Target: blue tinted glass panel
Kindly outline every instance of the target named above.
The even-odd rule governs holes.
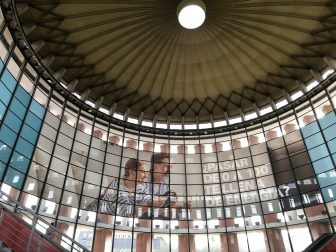
[[[10,156],[12,152],[12,149],[8,146],[2,142],[0,140],[0,160],[6,164],[8,163]]]
[[[16,99],[14,98],[11,103],[10,106],[10,110],[14,113],[21,119],[23,119],[26,111],[27,109],[25,106]]]
[[[3,120],[4,115],[6,111],[6,107],[0,100],[0,121]]]
[[[16,170],[12,168],[8,168],[7,172],[4,179],[4,182],[9,185],[21,190],[22,188],[23,183],[25,175]]]
[[[27,124],[37,131],[39,131],[40,127],[41,127],[42,121],[35,115],[31,112],[28,112],[27,116],[25,120],[26,125]]]
[[[317,122],[316,121],[309,124],[302,128],[301,129],[302,133],[304,137],[307,137],[314,134],[315,132],[316,134],[319,130],[319,128]]]
[[[9,103],[10,99],[12,95],[10,92],[1,81],[0,83],[0,91],[1,95],[0,96],[0,100],[7,106]]]
[[[30,111],[31,111],[41,119],[43,119],[45,111],[45,108],[37,102],[34,100],[33,100],[30,106]]]
[[[326,202],[332,201],[336,199],[336,185],[333,185],[322,189],[322,193],[323,197]]]
[[[328,142],[328,146],[331,153],[335,153],[336,151],[336,138]]]
[[[27,93],[19,84],[18,86],[15,93],[15,97],[22,103],[27,107],[28,107],[29,101],[31,97],[29,93]]]
[[[0,161],[0,179],[2,180],[6,167],[5,163],[4,163]]]
[[[23,173],[26,173],[29,166],[29,164],[30,160],[26,158],[22,155],[16,152],[14,152],[13,157],[11,161],[10,165],[17,170],[18,170]]]
[[[336,117],[334,112],[333,111],[329,113],[320,119],[319,118],[319,122],[320,124],[322,129],[323,129],[331,125],[336,123]]]
[[[322,145],[317,147],[316,147],[312,149],[308,150],[309,154],[310,157],[312,161],[314,161],[324,157],[328,155],[329,154],[325,144]]]
[[[305,138],[305,142],[308,149],[310,149],[316,146],[320,145],[325,142],[324,141],[321,133],[319,132],[309,137]]]
[[[17,135],[5,125],[3,124],[0,130],[0,140],[11,147],[13,147],[16,139],[17,137]]]
[[[334,163],[336,163],[336,153],[332,155],[332,156]]]
[[[20,129],[22,122],[17,116],[10,111],[9,110],[6,116],[5,123],[10,129],[11,129],[15,132],[18,133]]]
[[[14,90],[17,83],[17,81],[15,79],[7,69],[6,69],[1,79],[2,81],[9,90],[13,93]]]
[[[323,133],[324,135],[326,140],[328,141],[336,137],[336,125],[333,125],[328,128],[324,130],[323,129]]]
[[[330,157],[329,156],[314,162],[313,165],[315,172],[316,173],[318,174],[329,170],[333,168],[334,168],[334,166]]]
[[[325,172],[318,175],[317,176],[317,177],[320,187],[325,187],[336,183],[336,171],[334,170],[330,170],[332,171]]]
[[[28,158],[31,158],[34,149],[34,145],[31,144],[22,138],[19,138],[15,149],[20,153],[24,155]]]
[[[3,61],[0,59],[0,71],[3,69],[4,65]]]
[[[30,142],[30,143],[35,144],[37,140],[38,134],[37,132],[27,125],[24,125],[22,128],[22,130],[20,136],[24,137],[24,138]]]

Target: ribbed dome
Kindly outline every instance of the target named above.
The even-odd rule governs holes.
[[[335,44],[335,4],[331,1],[319,0],[301,1],[275,0],[263,1],[203,0],[206,7],[206,21],[200,28],[189,30],[180,26],[176,12],[179,1],[155,0],[132,1],[128,0],[102,0],[98,1],[78,0],[56,1],[48,0],[15,1],[22,25],[28,39],[46,66],[73,91],[107,108],[113,108],[122,113],[129,111],[131,115],[137,117],[143,112],[146,119],[155,117],[165,120],[170,116],[172,121],[181,121],[183,116],[186,121],[195,121],[196,116],[201,120],[208,120],[211,113],[214,119],[223,117],[225,111],[230,115],[239,114],[239,108],[246,112],[252,109],[254,103],[260,107],[283,96],[284,90],[290,92],[298,88],[298,81],[305,82],[313,78],[312,74],[322,71],[327,65],[323,59],[325,55],[336,57]]]

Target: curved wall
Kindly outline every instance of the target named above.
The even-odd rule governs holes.
[[[334,232],[336,220],[336,170],[336,118],[334,110],[336,98],[336,82],[307,102],[280,116],[256,125],[235,131],[203,136],[157,135],[134,131],[113,125],[93,116],[65,99],[44,81],[25,60],[11,37],[1,16],[0,64],[0,172],[1,190],[13,197],[51,222],[55,222],[57,227],[89,248],[98,251],[278,251],[301,251],[320,235],[326,232]],[[99,197],[113,181],[123,181],[125,163],[131,158],[143,161],[148,178],[151,165],[150,161],[153,153],[170,153],[170,173],[166,180],[170,191],[176,192],[179,208],[168,206],[160,208],[135,203],[130,206],[131,216],[119,210],[125,205],[117,199],[116,216],[105,211],[88,211],[87,207]],[[144,212],[151,212],[151,218],[144,218]],[[148,194],[152,200],[156,196]]]

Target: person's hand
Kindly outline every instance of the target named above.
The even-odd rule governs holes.
[[[155,196],[153,199],[152,206],[155,207],[162,207],[165,203],[165,199],[159,196]]]
[[[187,209],[191,209],[192,205],[192,202],[189,200],[187,203]]]

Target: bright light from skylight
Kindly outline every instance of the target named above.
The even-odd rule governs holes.
[[[82,97],[77,93],[73,92],[75,93],[71,93],[79,99]]]
[[[215,121],[214,123],[214,127],[220,127],[228,125],[226,124],[228,123],[224,120],[220,121]]]
[[[323,73],[322,76],[323,79],[327,79],[329,75],[330,75],[335,71],[333,69],[329,69]]]
[[[199,129],[207,129],[211,128],[211,123],[200,123],[199,125]]]
[[[276,108],[278,109],[288,104],[288,101],[284,99],[285,100],[282,100],[276,103]]]
[[[138,120],[134,118],[130,117],[128,117],[127,121],[134,124],[138,124]]]
[[[291,97],[294,101],[295,100],[302,96],[303,96],[303,92],[302,91],[298,91],[298,92],[292,94]]]
[[[165,123],[156,123],[156,128],[167,129],[167,124]]]
[[[264,115],[273,111],[271,106],[264,108],[260,110],[260,115]]]
[[[257,113],[255,112],[251,113],[249,113],[245,115],[245,119],[246,121],[249,120],[256,118],[257,118]]]
[[[122,114],[115,112],[113,115],[113,117],[120,120],[124,120],[124,116]]]
[[[88,100],[86,100],[85,103],[94,108],[95,106],[96,105],[92,102]]]
[[[309,91],[315,87],[319,84],[317,81],[314,81],[310,83],[307,85],[307,90]]]
[[[181,130],[182,129],[182,125],[180,124],[170,124],[170,129],[177,130]]]
[[[153,126],[153,122],[145,120],[143,120],[142,123],[143,126],[152,127]]]
[[[100,107],[99,110],[101,112],[108,115],[109,114],[109,110],[106,109],[102,107]]]
[[[229,124],[232,125],[233,124],[242,122],[242,118],[241,117],[237,117],[235,118],[230,118],[229,120]]]
[[[67,89],[67,86],[62,82],[59,83],[63,86],[61,87],[65,87],[63,88]]]
[[[189,130],[197,129],[197,125],[195,124],[184,124],[184,129]]]

